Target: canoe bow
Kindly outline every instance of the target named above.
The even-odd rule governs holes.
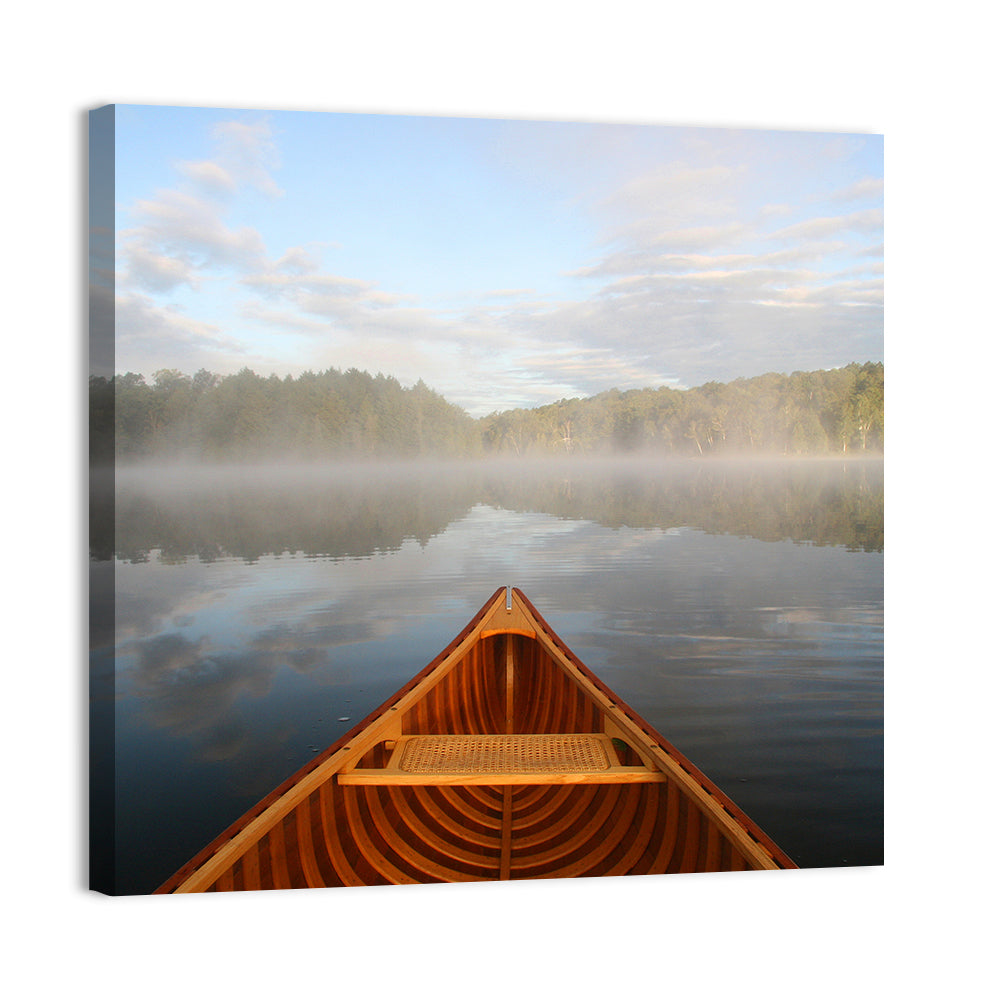
[[[242,816],[155,891],[163,893],[789,868],[798,867],[728,796],[583,664],[518,588],[499,588],[446,648],[396,693]]]

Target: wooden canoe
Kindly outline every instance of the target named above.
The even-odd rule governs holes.
[[[794,862],[699,770],[589,671],[561,640],[519,589],[500,588],[447,648],[389,700],[255,806],[155,891],[165,893],[796,868]]]

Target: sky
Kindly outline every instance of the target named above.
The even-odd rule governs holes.
[[[662,386],[684,388],[775,371],[817,370],[883,358],[883,143],[880,135],[413,116],[118,105],[115,109],[114,212],[115,371],[152,375],[161,368],[229,374],[246,367],[262,375],[355,368],[393,376],[406,386],[420,380],[474,416],[617,389]]]

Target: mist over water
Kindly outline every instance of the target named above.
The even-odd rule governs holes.
[[[149,892],[237,816],[370,711],[438,653],[499,585],[519,585],[584,662],[708,774],[805,867],[882,863],[882,616],[883,478],[881,461],[825,459],[785,461],[569,460],[207,467],[139,466],[116,470],[114,533],[93,539],[94,577],[114,573],[115,630],[93,635],[93,670],[115,682],[95,688],[117,725],[117,875],[121,892]]]
[[[690,528],[778,541],[783,539],[880,551],[883,543],[883,473],[881,460],[796,459],[696,460],[632,458],[602,459],[375,462],[217,466],[141,465],[119,469],[116,475],[116,536],[96,540],[105,555],[110,543],[120,558],[139,558],[154,547],[171,557],[193,555],[206,559],[225,555],[254,558],[264,554],[361,555],[398,547],[409,537],[424,542],[477,504],[595,522],[611,527]]]

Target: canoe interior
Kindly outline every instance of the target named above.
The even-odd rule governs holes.
[[[554,633],[520,591],[501,588],[449,647],[389,701],[256,806],[156,891],[193,892],[676,873],[795,867],[791,859],[700,772],[584,667]],[[617,758],[605,775],[559,769],[520,785],[488,772],[468,782],[453,774],[412,785],[406,776],[382,779],[396,742],[406,735],[605,734]]]

